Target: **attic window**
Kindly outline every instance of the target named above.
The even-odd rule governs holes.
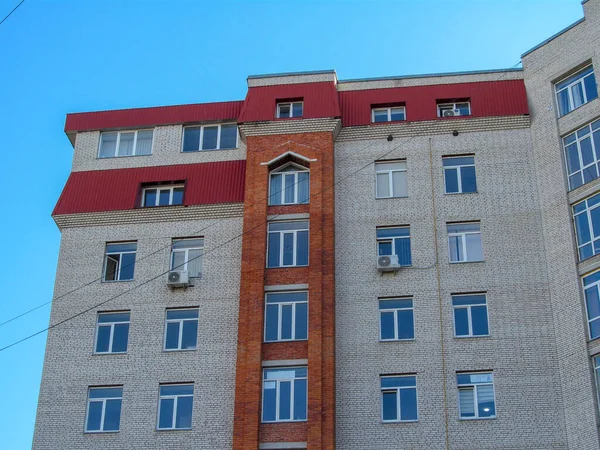
[[[303,117],[303,101],[282,101],[277,103],[276,118],[282,118]]]
[[[151,207],[162,206],[179,205],[183,204],[184,187],[184,183],[170,183],[172,184],[152,185],[144,186],[142,190],[141,203],[141,207]]]
[[[437,105],[437,116],[440,117],[468,116],[471,115],[470,99],[466,98],[467,99],[443,100],[438,100]]]

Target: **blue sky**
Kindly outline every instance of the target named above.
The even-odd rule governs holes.
[[[0,322],[51,299],[61,234],[49,216],[71,169],[72,148],[63,131],[65,114],[71,112],[243,99],[246,91],[246,75],[335,68],[340,79],[514,67],[523,52],[582,17],[580,0],[538,0],[286,1],[193,1],[27,0],[0,28],[0,129],[2,134],[0,177],[5,193],[0,208],[0,231],[5,240],[5,255],[0,261]],[[3,449],[30,449],[45,346],[45,333],[0,353],[0,433]],[[47,327],[51,306],[47,306],[0,328],[0,347]],[[0,20],[17,4],[19,0],[0,0]],[[7,195],[12,189],[24,195]]]

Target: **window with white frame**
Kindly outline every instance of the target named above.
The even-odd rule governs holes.
[[[378,227],[376,231],[378,254],[380,256],[386,256],[397,255],[399,264],[402,266],[410,266],[412,263],[410,237],[410,226],[400,226],[398,227]]]
[[[463,101],[461,102],[445,102],[437,104],[437,113],[438,117],[466,116],[471,115],[470,102],[468,101]]]
[[[238,131],[237,124],[233,123],[227,124],[220,124],[197,126],[185,126],[183,132],[183,143],[182,152],[194,152],[207,150],[234,149],[238,147]]]
[[[488,315],[486,298],[486,294],[456,294],[452,296],[455,337],[470,337],[485,336],[489,335]]]
[[[113,386],[111,387],[90,387],[88,391],[88,401],[85,427],[85,431],[90,433],[107,432],[119,432],[122,402],[122,394],[123,390],[122,386]]]
[[[133,156],[150,155],[152,152],[153,130],[138,130],[134,131],[101,132],[100,143],[98,158],[106,158],[128,156]]]
[[[137,242],[127,242],[123,243],[106,243],[103,279],[103,281],[124,281],[133,280],[137,247]]]
[[[274,368],[264,369],[263,374],[263,399],[262,422],[307,421],[307,367],[282,367],[280,368]]]
[[[413,298],[391,298],[389,299],[379,299],[380,331],[380,341],[389,341],[410,340],[414,339],[414,323]]]
[[[381,402],[382,406],[382,422],[412,422],[418,420],[416,376],[412,375],[381,375],[380,384],[382,398]]]
[[[600,120],[597,120],[564,137],[563,141],[570,191],[586,183],[598,178],[600,169]]]
[[[600,194],[597,194],[573,205],[573,217],[577,242],[579,259],[581,261],[600,253]]]
[[[598,97],[598,92],[594,73],[593,66],[589,65],[576,73],[559,82],[555,83],[555,88],[558,107],[559,116],[562,116],[590,101]]]
[[[173,185],[165,185],[144,187],[142,194],[142,207],[170,206],[171,205],[181,205],[183,202],[184,186],[179,184],[175,184]]]
[[[309,170],[291,163],[274,170],[270,173],[269,194],[269,205],[280,205],[305,204],[309,202]]]
[[[307,340],[308,316],[308,292],[304,291],[298,291],[296,292],[275,292],[266,294],[265,323],[265,342],[270,342],[300,340]]]
[[[173,239],[172,245],[171,264],[171,270],[183,271],[187,271],[189,277],[201,277],[203,262],[204,242],[204,238],[193,238],[189,239]]]
[[[159,389],[158,430],[166,430],[189,429],[192,427],[192,416],[193,406],[194,384],[162,384]]]
[[[385,198],[404,197],[408,196],[407,177],[407,166],[406,161],[388,161],[384,162],[375,162],[376,184],[376,198]]]
[[[587,315],[589,336],[590,340],[596,339],[600,337],[600,271],[597,271],[582,278],[586,305],[586,311]]]
[[[598,355],[593,357],[594,372],[595,376],[596,389],[598,400],[600,406],[600,355],[599,357]]]
[[[459,415],[461,419],[482,419],[495,418],[496,414],[493,373],[457,373],[457,382],[459,398]]]
[[[477,191],[476,177],[474,160],[474,156],[448,156],[443,158],[443,162],[445,185],[445,193],[449,194],[462,193],[472,193]]]
[[[96,336],[96,340],[94,350],[95,353],[126,353],[128,345],[128,337],[130,322],[130,312],[121,312],[99,313],[97,317]]]
[[[295,101],[293,102],[281,102],[277,104],[277,118],[281,118],[302,117],[303,115],[303,101]]]
[[[403,121],[406,119],[405,110],[405,106],[398,106],[394,107],[380,107],[372,108],[372,122],[377,123],[397,121]]]
[[[449,248],[449,257],[451,263],[472,262],[483,261],[483,257],[481,237],[480,226],[480,222],[471,222],[467,223],[457,223],[447,224]]]
[[[164,348],[166,351],[187,350],[195,350],[197,346],[197,338],[199,318],[199,312],[198,308],[192,308],[188,309],[167,309],[166,314]]]
[[[267,267],[272,268],[281,267],[308,266],[308,251],[309,247],[308,238],[309,221],[283,221],[281,222],[273,222],[268,224],[268,232]]]

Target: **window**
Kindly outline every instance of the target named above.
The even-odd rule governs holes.
[[[118,387],[97,387],[89,388],[88,395],[87,415],[86,419],[85,432],[119,432],[122,401],[122,386]]]
[[[380,340],[385,341],[410,340],[414,339],[414,321],[413,302],[412,298],[399,298],[395,299],[379,299],[380,328]]]
[[[130,312],[115,312],[113,313],[99,313],[97,319],[95,353],[123,353],[127,352],[129,327],[130,323]]]
[[[292,222],[277,222],[269,223],[268,228],[268,255],[267,268],[281,267],[308,266],[308,221],[294,221]]]
[[[582,261],[600,252],[600,194],[597,194],[573,206],[573,216],[577,241],[579,260]]]
[[[199,314],[198,308],[192,309],[167,309],[166,314],[165,333],[164,350],[195,350],[197,345],[198,322]]]
[[[457,224],[447,224],[449,247],[450,263],[483,261],[482,244],[481,242],[480,223],[459,223]]]
[[[193,152],[207,150],[230,149],[234,149],[238,147],[238,133],[237,124],[221,124],[217,125],[193,126],[184,127],[183,136],[183,152]]]
[[[460,193],[472,193],[477,191],[475,168],[473,156],[460,156],[458,157],[444,157],[443,160],[445,187],[445,193],[449,194]]]
[[[416,380],[416,376],[382,376],[380,381],[382,398],[382,420],[385,422],[409,422],[418,420]]]
[[[142,207],[168,206],[171,205],[180,205],[183,203],[184,185],[165,185],[163,186],[155,186],[144,188],[142,195]]]
[[[167,385],[160,385],[160,391],[158,418],[158,430],[179,429],[190,429],[192,425],[193,398],[194,388],[194,384],[171,384]]]
[[[590,101],[598,97],[598,93],[594,73],[593,66],[590,65],[571,76],[555,84],[555,88],[557,100],[559,116],[562,116]]]
[[[599,398],[599,405],[600,403],[600,356],[596,356],[593,358],[594,370],[596,385],[597,395]]]
[[[189,277],[201,277],[203,261],[204,238],[195,238],[193,239],[174,239],[172,245],[171,270],[187,271]]]
[[[575,132],[570,134],[563,138],[563,143],[565,154],[569,183],[569,189],[572,190],[597,178],[600,170],[600,119],[583,127]]]
[[[588,323],[588,327],[590,339],[595,339],[600,337],[600,270],[587,276],[583,277],[584,292],[585,298]]]
[[[307,367],[281,367],[283,368],[264,369],[263,376],[263,401],[262,422],[301,421],[307,420]]]
[[[471,115],[470,102],[463,102],[451,103],[453,102],[445,103],[438,103],[437,108],[438,117],[459,116],[466,116]]]
[[[406,161],[392,161],[388,162],[375,163],[376,183],[376,197],[381,198],[404,197],[408,196],[407,179],[407,170]]]
[[[303,101],[298,101],[296,102],[283,102],[277,104],[277,118],[303,117]]]
[[[454,316],[455,337],[468,337],[485,336],[489,335],[488,318],[486,299],[485,294],[466,294],[462,295],[452,295],[452,301]]]
[[[267,293],[266,298],[265,321],[265,342],[285,341],[296,340],[307,340],[308,312],[308,292],[279,292],[277,293]]]
[[[152,151],[153,130],[139,130],[136,131],[105,132],[101,133],[100,145],[98,157],[105,158],[127,156],[131,156],[150,155]]]
[[[375,123],[387,122],[396,121],[401,121],[405,120],[405,106],[397,106],[399,107],[376,108],[372,108],[372,122]]]
[[[309,171],[296,165],[291,164],[275,170],[270,175],[270,188],[269,205],[305,204],[309,202]]]
[[[401,227],[377,228],[377,240],[378,254],[379,256],[386,255],[397,255],[399,264],[402,266],[409,266],[412,264],[411,259],[410,234],[410,227],[406,226]]]
[[[136,255],[137,243],[133,242],[127,243],[114,243],[106,245],[103,281],[122,281],[133,280]]]
[[[459,397],[459,414],[461,419],[477,419],[494,418],[496,414],[495,407],[493,377],[493,373],[459,373],[457,376],[457,381]]]

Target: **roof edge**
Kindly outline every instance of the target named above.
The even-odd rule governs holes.
[[[521,59],[526,56],[540,48],[568,31],[581,23],[585,20],[585,16],[581,18],[567,27],[556,33],[538,44],[525,52],[521,55]],[[590,0],[583,0],[582,4],[588,1]]]
[[[309,71],[295,72],[277,73],[271,74],[251,75],[247,76],[247,80],[256,79],[271,78],[278,77],[299,76],[306,75],[329,74],[331,73],[336,74],[335,70],[331,69],[332,70],[323,70]]]
[[[361,78],[353,79],[339,80],[338,84],[348,83],[370,81],[396,80],[425,78],[432,77],[443,77],[468,75],[487,74],[495,73],[518,72],[524,71],[522,68],[509,68],[507,69],[500,69],[480,70],[470,71],[448,72],[435,73],[411,75],[406,75],[387,77]]]

